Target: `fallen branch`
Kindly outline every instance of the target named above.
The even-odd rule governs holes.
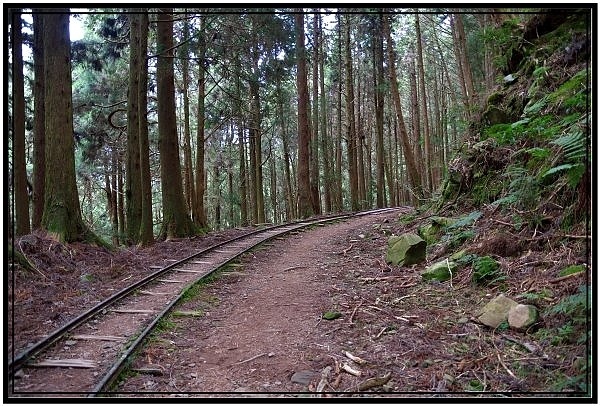
[[[294,266],[284,269],[283,272],[291,271],[292,270],[302,268],[305,266],[301,265],[297,265],[299,266]]]
[[[331,371],[331,366],[327,366],[322,370],[321,375],[321,379],[317,386],[316,391],[317,392],[322,392],[325,387],[328,383],[328,378]]]
[[[355,307],[351,315],[349,320],[349,324],[354,324],[353,322],[353,318],[355,314],[358,309],[361,305],[362,305],[363,301],[362,299],[359,304]]]
[[[354,355],[347,351],[343,351],[343,354],[348,358],[360,365],[367,363],[367,361],[361,358]]]
[[[343,365],[342,363],[341,369],[350,374],[356,376],[361,376],[362,374],[362,372],[349,366],[348,364],[344,363]]]
[[[376,337],[377,338],[378,338],[384,333],[387,328],[387,326],[383,328]]]
[[[237,363],[236,364],[236,365],[240,365],[254,360],[263,356],[268,355],[267,353],[262,353],[258,355],[257,355],[245,360],[241,361]]]
[[[560,277],[554,279],[549,281],[548,283],[556,283],[579,275],[583,275],[586,273],[582,271],[580,272],[578,272]]]
[[[387,372],[386,374],[381,377],[378,377],[370,378],[358,385],[358,390],[360,391],[364,391],[377,387],[385,385],[391,378],[391,372]]]

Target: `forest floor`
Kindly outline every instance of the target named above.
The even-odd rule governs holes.
[[[398,222],[399,212],[367,216],[309,230],[273,242],[243,257],[238,266],[222,271],[216,279],[200,288],[195,296],[181,305],[182,310],[195,310],[198,317],[172,317],[135,358],[132,368],[148,367],[161,372],[150,375],[130,373],[115,389],[119,397],[368,397],[579,396],[572,381],[587,358],[586,345],[569,340],[553,341],[549,332],[566,321],[559,316],[547,318],[526,332],[494,329],[479,324],[474,315],[499,292],[514,299],[521,293],[546,290],[552,292],[536,301],[539,308],[550,307],[585,283],[584,273],[559,280],[553,271],[586,254],[585,240],[578,240],[549,252],[524,244],[498,258],[509,275],[502,292],[495,288],[477,286],[471,282],[472,270],[463,270],[446,282],[423,282],[420,273],[424,265],[394,266],[386,264],[387,237],[414,230],[426,220],[419,217],[408,223]],[[14,286],[9,285],[9,334],[16,352],[74,316],[83,307],[87,307],[149,273],[149,265],[163,265],[165,259],[182,258],[197,249],[228,238],[244,230],[231,230],[196,238],[157,243],[151,247],[126,249],[114,253],[81,244],[59,245],[37,234],[24,237],[18,243],[40,272],[17,271],[8,275]],[[493,251],[498,224],[488,212],[477,223],[478,236],[463,249]],[[426,263],[439,261],[444,251],[431,246]],[[336,312],[338,317],[328,321],[322,316],[327,312]]]

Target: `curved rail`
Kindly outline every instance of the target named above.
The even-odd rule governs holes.
[[[192,286],[255,247],[277,237],[314,225],[356,217],[390,211],[398,210],[398,208],[387,208],[368,211],[328,216],[261,228],[213,245],[160,269],[137,282],[123,289],[79,315],[18,355],[9,365],[8,373],[10,378],[30,360],[45,351],[68,333],[99,314],[107,308],[130,296],[141,288],[157,280],[162,276],[170,272],[176,271],[176,268],[195,259],[242,240],[258,236],[258,234],[279,230],[279,232],[269,234],[246,247],[234,255],[225,257],[222,261],[211,266],[209,270],[183,288],[177,296],[153,318],[128,346],[118,357],[91,392],[85,392],[92,396],[104,392],[108,388],[123,369],[128,359],[155,328],[159,321],[164,318]]]

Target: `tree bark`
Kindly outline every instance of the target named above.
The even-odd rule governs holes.
[[[15,221],[15,235],[19,236],[30,233],[29,202],[27,187],[26,155],[25,146],[25,110],[24,87],[22,46],[22,30],[21,9],[15,9],[11,11],[12,21],[12,46],[13,68],[12,72],[13,96],[13,165],[14,193]]]
[[[195,193],[194,176],[192,163],[191,150],[190,119],[189,86],[189,42],[184,42],[181,47],[183,58],[181,61],[182,65],[182,85],[184,116],[184,129],[183,133],[184,143],[184,166],[184,194],[189,211],[193,214],[193,208],[195,204]],[[183,22],[183,41],[187,41],[189,34],[189,22],[187,18]],[[187,12],[184,17],[188,16]]]
[[[308,120],[308,91],[306,65],[306,52],[304,42],[304,15],[300,14],[303,9],[296,9],[295,20],[296,42],[296,52],[298,53],[297,64],[297,76],[296,80],[298,91],[298,168],[297,172],[298,180],[298,213],[301,218],[307,218],[313,214],[313,209],[310,196],[310,182],[309,165],[310,153],[309,149],[310,143],[310,134]]]
[[[383,45],[382,26],[383,15],[379,14],[376,18],[375,28],[373,33],[374,43],[373,47],[374,51],[374,85],[376,133],[376,169],[377,175],[376,179],[377,197],[376,204],[378,208],[382,208],[386,206],[385,185],[384,156],[384,97],[384,85],[385,87],[384,76]]]
[[[358,175],[357,162],[357,146],[355,120],[354,101],[354,86],[350,40],[350,17],[346,15],[344,27],[345,36],[344,45],[344,55],[346,79],[346,119],[348,122],[346,139],[348,147],[348,167],[350,187],[351,203],[351,210],[356,211],[360,210],[359,197]]]
[[[314,214],[321,214],[319,168],[319,106],[318,102],[319,98],[318,92],[319,84],[319,58],[318,47],[320,39],[318,24],[320,14],[316,13],[313,16],[313,53],[312,96],[312,129],[310,155],[310,172],[311,194],[311,200]]]
[[[426,184],[429,191],[433,190],[432,165],[432,154],[431,137],[429,129],[430,120],[429,119],[427,97],[425,82],[425,77],[423,57],[422,37],[418,11],[415,15],[416,40],[417,46],[417,61],[419,73],[420,95],[420,103],[422,120],[424,144],[424,152],[425,158],[424,163]]]
[[[45,175],[45,116],[44,95],[45,91],[44,70],[44,59],[43,44],[44,40],[43,31],[43,18],[38,9],[33,9],[34,40],[33,47],[34,75],[35,79],[34,86],[34,136],[33,159],[33,199],[32,222],[32,228],[36,229],[40,227],[43,213],[44,203]]]
[[[136,244],[139,240],[141,220],[142,193],[141,188],[140,143],[139,130],[140,132],[139,113],[139,72],[141,65],[141,57],[139,45],[140,41],[139,20],[138,15],[134,14],[129,14],[130,26],[130,48],[129,71],[128,104],[127,102],[127,150],[126,173],[126,191],[125,196],[126,200],[127,242],[130,244]]]
[[[322,29],[322,18],[319,18],[319,44],[319,68],[321,73],[319,83],[321,95],[320,102],[320,118],[322,147],[321,147],[323,159],[324,196],[324,212],[328,213],[332,211],[332,197],[333,187],[331,165],[331,160],[333,153],[331,138],[327,133],[327,122],[328,118],[327,105],[327,101],[325,85],[325,75],[324,62],[325,56],[324,51]]]
[[[162,9],[158,15],[157,34],[157,48],[158,52],[157,75],[159,149],[161,165],[161,173],[163,208],[163,222],[160,236],[168,238],[189,236],[195,234],[195,227],[187,213],[182,187],[181,167],[180,163],[176,121],[175,95],[173,61],[173,22],[172,9]]]
[[[142,245],[149,245],[154,239],[153,231],[152,208],[152,200],[151,177],[149,157],[149,142],[148,135],[147,104],[148,68],[147,54],[149,23],[147,13],[140,13],[139,18],[140,22],[139,26],[140,34],[139,36],[140,40],[139,46],[141,59],[140,68],[138,72],[139,79],[138,80],[139,129],[140,151],[141,194],[141,213],[140,236],[139,240]]]
[[[196,148],[196,158],[195,191],[196,195],[194,200],[193,215],[194,223],[200,228],[206,228],[208,224],[204,202],[204,196],[206,188],[205,179],[205,102],[206,71],[208,68],[208,62],[206,59],[206,16],[200,16],[200,34],[198,38],[198,47],[197,51],[199,60],[198,85],[197,125]]]
[[[54,14],[44,14],[44,32],[45,82],[53,85],[46,87],[45,98],[46,166],[45,201],[42,222],[44,228],[62,242],[71,242],[88,238],[92,240],[96,238],[87,228],[82,220],[76,181],[73,134],[72,99],[72,85],[70,58],[69,9],[53,10]]]

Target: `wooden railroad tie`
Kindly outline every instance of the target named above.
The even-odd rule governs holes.
[[[83,368],[94,368],[98,367],[98,363],[96,361],[83,359],[49,359],[30,364],[27,366],[38,367],[60,367]]]
[[[117,313],[128,313],[147,314],[152,314],[156,312],[152,310],[144,310],[126,309],[113,309],[109,310],[109,311]]]
[[[71,339],[78,340],[91,340],[112,341],[123,341],[127,338],[126,337],[116,336],[112,336],[108,335],[104,336],[86,335],[75,335]]]

